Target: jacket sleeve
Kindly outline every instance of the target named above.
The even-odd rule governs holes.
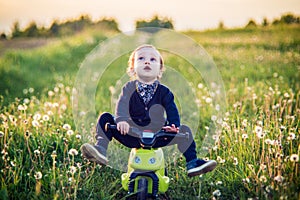
[[[129,122],[131,119],[129,112],[129,102],[132,95],[135,90],[135,84],[132,80],[131,82],[126,83],[123,87],[116,105],[115,116],[116,123],[120,122],[121,121],[125,121]]]
[[[167,125],[171,125],[173,124],[177,127],[181,126],[180,125],[180,118],[178,110],[174,100],[174,96],[172,92],[168,89],[167,89],[165,94],[163,96],[163,105],[166,111],[167,119]]]

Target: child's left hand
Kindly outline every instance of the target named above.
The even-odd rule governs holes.
[[[171,132],[178,133],[179,132],[179,128],[177,126],[176,128],[174,124],[170,125],[172,126],[165,126],[161,128],[167,132]]]

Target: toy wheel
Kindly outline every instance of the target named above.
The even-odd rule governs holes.
[[[148,180],[146,178],[142,178],[138,180],[138,187],[137,200],[145,200],[147,199],[148,187]]]

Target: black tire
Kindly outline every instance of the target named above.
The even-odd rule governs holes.
[[[148,180],[146,178],[142,178],[138,180],[138,185],[137,200],[145,200],[147,199],[148,189]]]

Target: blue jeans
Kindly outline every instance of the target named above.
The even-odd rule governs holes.
[[[96,131],[96,141],[97,139],[96,145],[101,146],[106,149],[108,148],[108,145],[110,141],[114,138],[122,144],[130,148],[140,148],[141,146],[140,142],[139,142],[138,138],[132,136],[128,134],[124,135],[122,135],[119,131],[115,130],[105,131],[105,124],[108,123],[115,125],[116,123],[113,116],[109,113],[103,113],[100,117],[97,124]],[[177,146],[180,152],[183,153],[184,157],[186,158],[186,162],[188,162],[192,160],[197,158],[196,153],[196,145],[193,138],[192,133],[189,127],[185,125],[183,125],[179,127],[179,131],[182,132],[187,132],[189,135],[189,139],[188,141],[176,138],[172,139],[162,140],[158,141],[153,147],[154,148],[162,147],[170,145],[177,144]]]

